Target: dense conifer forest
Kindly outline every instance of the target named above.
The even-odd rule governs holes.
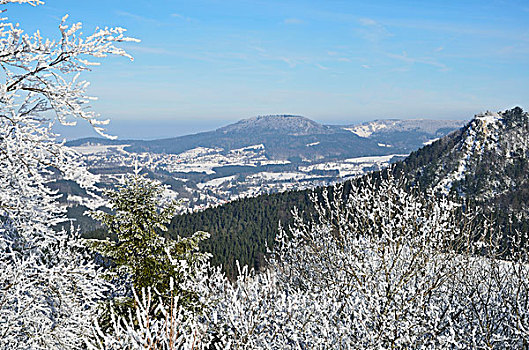
[[[295,207],[306,216],[313,212],[311,194],[315,193],[320,196],[324,188],[319,187],[312,190],[295,191],[273,194],[266,194],[251,198],[244,198],[216,207],[197,212],[178,215],[173,218],[165,234],[173,238],[177,236],[189,236],[198,231],[206,231],[212,235],[209,239],[201,242],[201,248],[213,255],[211,262],[215,265],[222,265],[225,272],[232,278],[237,274],[236,260],[242,266],[247,265],[259,270],[265,267],[267,250],[272,247],[280,225],[286,228],[292,224],[292,211]],[[529,230],[529,220],[521,215],[515,215],[529,197],[524,175],[527,171],[527,163],[524,158],[504,171],[511,174],[518,186],[508,193],[486,201],[480,200],[477,196],[490,179],[484,179],[484,175],[490,177],[491,163],[500,161],[492,155],[481,159],[483,166],[475,167],[475,172],[454,186],[450,194],[453,199],[459,198],[466,207],[480,208],[481,212],[478,220],[494,222],[497,230],[508,236],[517,230]],[[427,191],[435,184],[441,161],[463,140],[465,127],[441,139],[410,154],[405,160],[395,163],[390,170],[394,178],[405,178],[411,186],[415,186],[422,191]],[[101,228],[95,229],[95,223],[80,215],[84,209],[76,207],[70,209],[85,227],[85,237],[102,238],[107,235]],[[344,197],[346,197],[352,181],[358,182],[370,178],[376,181],[386,177],[387,169],[369,174],[364,177],[344,182]],[[519,115],[522,111],[516,110],[510,114]],[[332,192],[332,186],[325,189]],[[465,197],[459,196],[465,192]]]
[[[89,83],[81,78],[108,55],[132,58],[121,45],[140,42],[120,27],[98,27],[88,36],[81,22],[64,15],[53,38],[42,37],[48,27],[25,33],[18,19],[30,14],[29,6],[43,5],[42,0],[0,0],[0,13],[20,6],[0,19],[0,62],[4,73],[0,83],[0,339],[0,349],[106,350],[395,349],[529,349],[529,227],[528,223],[529,115],[520,108],[479,114],[464,128],[436,142],[428,137],[418,145],[434,143],[418,151],[399,164],[360,177],[366,170],[341,173],[346,182],[318,181],[307,187],[298,176],[284,176],[291,186],[276,187],[278,192],[321,185],[326,187],[250,197],[258,193],[270,193],[261,180],[245,194],[230,190],[228,199],[217,201],[207,195],[208,188],[197,186],[200,205],[183,205],[185,196],[151,173],[142,170],[144,165],[170,156],[164,154],[116,162],[124,177],[108,173],[109,185],[99,186],[100,174],[91,172],[81,153],[59,140],[53,125],[73,126],[76,121],[87,122],[99,135],[110,138],[98,113],[92,110]],[[366,140],[370,133],[388,124],[361,125],[360,135],[351,136],[347,128],[338,128],[338,138],[329,134],[330,128],[293,116],[279,116],[286,121],[285,134],[299,124],[298,135],[316,128],[328,136],[327,154],[333,155],[332,149],[360,147],[359,152],[395,147]],[[247,124],[264,124],[273,138],[283,140],[272,118],[257,118],[233,126],[252,141],[262,133],[247,133]],[[98,20],[108,6],[87,2],[77,9],[88,15],[96,9]],[[234,155],[238,165],[224,169],[226,175],[251,169],[243,156]],[[299,162],[306,162],[299,153],[320,143],[306,140],[290,151]],[[31,29],[43,18],[57,20],[47,9],[28,17]],[[245,8],[229,7],[229,19],[254,15]],[[211,176],[217,168],[208,162],[191,176]],[[241,197],[245,198],[201,211],[189,211]],[[385,29],[373,19],[364,18],[361,25]],[[132,17],[136,21],[144,17],[109,10],[108,15]],[[229,128],[220,128],[228,143],[233,142]],[[122,75],[132,87],[132,74]],[[405,61],[422,62],[404,54]],[[156,28],[147,16],[141,21]],[[432,61],[434,67],[449,67]],[[236,32],[250,32],[246,26]],[[201,103],[209,99],[200,93]],[[263,150],[263,144],[249,148]],[[171,13],[165,5],[163,16]],[[276,151],[285,151],[278,142]],[[214,22],[224,17],[214,14]]]
[[[221,206],[190,214],[179,215],[174,218],[169,226],[168,234],[172,236],[179,235],[187,236],[197,231],[201,230],[211,233],[211,238],[202,243],[203,249],[213,254],[212,262],[224,266],[226,270],[232,277],[236,271],[236,259],[240,262],[241,266],[248,265],[258,269],[264,267],[267,246],[271,248],[278,230],[279,223],[287,227],[292,221],[292,210],[295,206],[304,212],[310,205],[309,191],[297,191],[278,194],[264,195],[258,197],[242,199]]]
[[[292,223],[291,211],[295,207],[306,213],[311,212],[310,194],[314,192],[321,195],[323,188],[311,190],[281,193],[242,199],[222,206],[195,213],[180,215],[173,219],[169,229],[169,234],[189,235],[198,230],[204,230],[211,233],[211,238],[203,243],[203,248],[213,254],[213,263],[222,264],[230,275],[236,274],[235,261],[239,260],[242,265],[248,265],[258,269],[263,267],[267,248],[272,246],[280,224],[285,227]],[[509,163],[495,152],[484,153],[464,179],[455,183],[451,190],[450,197],[464,203],[463,207],[479,208],[481,213],[478,218],[483,222],[495,222],[496,230],[507,237],[517,231],[525,232],[529,227],[529,220],[523,214],[522,210],[529,199],[529,189],[526,175],[529,170],[527,158],[522,156]],[[443,166],[452,167],[456,157],[454,151],[463,140],[469,125],[439,140],[412,153],[405,160],[395,163],[390,170],[393,176],[406,179],[410,186],[415,186],[423,192],[432,188],[438,180],[438,174],[447,171]],[[504,112],[504,124],[508,134],[527,127],[527,115],[520,107]],[[490,183],[507,181],[513,184],[506,192],[483,199],[480,195],[490,189]],[[386,176],[387,169],[366,175],[376,180]],[[343,196],[347,196],[351,181],[363,181],[362,177],[345,183]]]

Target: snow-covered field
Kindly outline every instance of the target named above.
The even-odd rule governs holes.
[[[131,145],[125,144],[121,145],[87,145],[71,147],[73,149],[77,152],[83,155],[102,155],[108,153],[113,153],[117,152],[125,154],[124,148]]]
[[[372,123],[368,124],[364,124],[353,127],[347,128],[342,128],[355,134],[360,137],[367,138],[373,134],[375,132],[379,130],[388,128],[388,125],[380,123]]]
[[[342,178],[361,175],[369,171],[381,169],[388,166],[392,158],[406,156],[402,154],[394,154],[392,155],[351,158],[340,162],[328,162],[315,164],[307,166],[301,166],[300,170],[307,173],[315,170],[330,171],[338,171],[338,177]]]
[[[198,189],[202,189],[206,187],[209,188],[215,188],[226,182],[231,181],[237,178],[237,175],[232,175],[234,176],[230,176],[218,178],[202,183],[197,184]]]
[[[171,194],[175,198],[182,195],[190,200],[191,205],[201,209],[205,206],[221,204],[240,197],[256,196],[260,194],[307,188],[335,183],[343,179],[364,174],[369,171],[381,169],[389,165],[393,157],[406,155],[399,154],[352,158],[330,162],[307,161],[295,166],[288,160],[267,159],[265,146],[260,144],[229,150],[218,148],[197,147],[178,154],[134,153],[124,150],[129,145],[93,145],[89,144],[73,148],[83,156],[89,167],[100,169],[102,182],[116,183],[125,171],[139,163],[146,169],[154,173],[173,174],[171,178],[176,187]],[[244,171],[244,175],[237,173],[237,168],[230,169],[225,176],[215,177],[217,170],[240,166]],[[70,196],[69,201],[85,204],[87,200]],[[277,171],[261,168],[269,165],[277,165]],[[316,147],[320,142],[306,144],[307,147]],[[390,145],[379,145],[384,148]],[[282,169],[281,164],[287,168]]]

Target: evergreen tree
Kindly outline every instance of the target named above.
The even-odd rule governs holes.
[[[164,200],[164,187],[158,182],[147,178],[137,173],[125,177],[123,183],[114,190],[105,191],[110,203],[111,212],[96,211],[89,214],[102,223],[117,240],[91,241],[91,247],[109,261],[107,276],[119,285],[125,285],[122,295],[118,295],[118,304],[129,306],[132,301],[132,288],[141,295],[145,289],[150,288],[163,299],[167,299],[173,292],[170,284],[175,284],[176,293],[180,295],[180,301],[185,304],[196,297],[183,284],[187,275],[192,274],[193,266],[208,259],[210,255],[199,251],[198,246],[201,241],[209,237],[207,233],[200,231],[185,239],[178,236],[174,239],[164,237],[162,233],[167,231],[167,225],[175,213],[178,204],[174,201]]]

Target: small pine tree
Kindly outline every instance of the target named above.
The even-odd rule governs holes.
[[[166,238],[161,234],[167,230],[167,225],[175,214],[177,207],[177,202],[164,200],[164,188],[159,182],[149,179],[137,173],[126,177],[116,190],[109,190],[105,192],[109,199],[111,212],[96,211],[90,212],[90,216],[99,221],[106,227],[110,236],[116,237],[116,240],[90,241],[91,247],[109,261],[107,275],[123,293],[115,301],[118,306],[129,308],[133,305],[132,288],[141,296],[143,291],[151,288],[163,300],[169,300],[176,293],[180,295],[180,300],[184,305],[198,297],[183,284],[194,271],[193,266],[209,259],[209,254],[200,252],[198,247],[200,242],[210,236],[204,232],[198,232],[187,238],[178,237],[174,239]],[[171,292],[171,283],[175,286]]]

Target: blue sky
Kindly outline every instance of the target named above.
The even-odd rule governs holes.
[[[132,129],[143,125],[144,137],[150,138],[210,129],[251,116],[266,114],[299,114],[324,123],[351,123],[379,118],[469,118],[480,111],[505,109],[517,105],[529,108],[529,1],[435,1],[331,1],[256,1],[252,0],[230,1],[181,1],[49,0],[42,7],[8,6],[7,15],[29,32],[39,28],[46,36],[57,37],[59,18],[68,12],[71,21],[82,21],[87,34],[96,26],[122,26],[128,28],[130,35],[141,39],[141,43],[123,45],[135,58],[134,63],[122,58],[111,58],[84,77],[92,82],[90,92],[99,97],[93,108],[116,123],[112,130],[120,136],[131,136]]]

